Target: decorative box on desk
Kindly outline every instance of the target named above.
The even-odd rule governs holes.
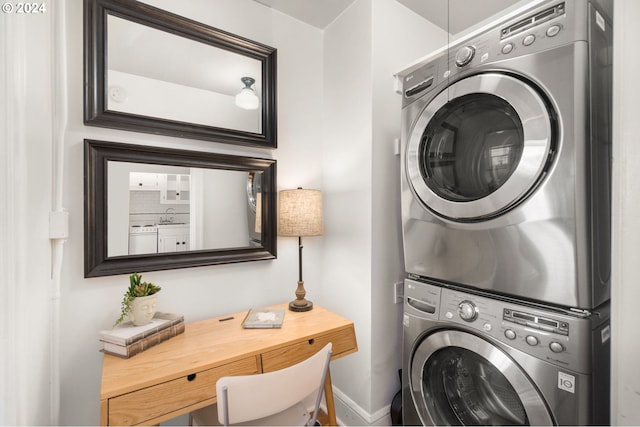
[[[328,342],[333,342],[333,359],[357,352],[357,345],[354,326],[350,320],[315,305],[313,310],[306,312],[287,311],[281,329],[243,329],[241,324],[248,311],[186,324],[185,332],[130,359],[124,359],[109,355],[104,355],[101,388],[101,425],[119,425],[156,424],[216,402],[215,382],[222,376],[253,374],[277,370],[302,361],[320,349]],[[324,387],[325,391],[329,420],[332,425],[336,423],[330,374]],[[287,308],[287,303],[275,307]]]

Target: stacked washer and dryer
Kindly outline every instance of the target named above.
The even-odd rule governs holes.
[[[609,423],[609,387],[610,343],[609,312],[611,257],[611,136],[612,24],[606,13],[592,0],[553,1],[541,0],[528,5],[401,72],[403,100],[402,121],[402,214],[406,278],[404,303],[403,422],[408,425],[580,425]]]

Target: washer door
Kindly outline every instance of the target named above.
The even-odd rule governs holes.
[[[436,96],[426,107],[418,118],[409,134],[406,155],[407,177],[415,193],[425,206],[442,217],[458,221],[476,221],[494,217],[513,207],[531,192],[542,177],[552,153],[553,131],[551,118],[545,102],[536,90],[523,81],[505,74],[487,73],[472,76],[458,81]]]
[[[411,361],[409,376],[411,394],[422,423],[428,425],[554,425],[553,420],[542,397],[530,379],[514,361],[500,349],[492,344],[470,333],[454,330],[444,330],[427,336],[416,348]]]

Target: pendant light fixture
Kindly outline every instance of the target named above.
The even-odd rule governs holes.
[[[242,77],[241,80],[245,87],[241,89],[239,93],[235,96],[235,104],[240,108],[249,110],[253,110],[258,108],[259,104],[259,99],[254,90],[251,86],[255,83],[255,79],[248,77]]]

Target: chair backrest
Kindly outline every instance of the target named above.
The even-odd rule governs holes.
[[[283,411],[293,406],[317,391],[315,406],[312,417],[311,423],[315,423],[322,396],[325,381],[331,356],[332,344],[329,343],[314,355],[295,365],[276,371],[257,375],[229,376],[220,378],[215,385],[218,398],[218,413],[219,421],[225,425],[241,423],[261,419]]]

